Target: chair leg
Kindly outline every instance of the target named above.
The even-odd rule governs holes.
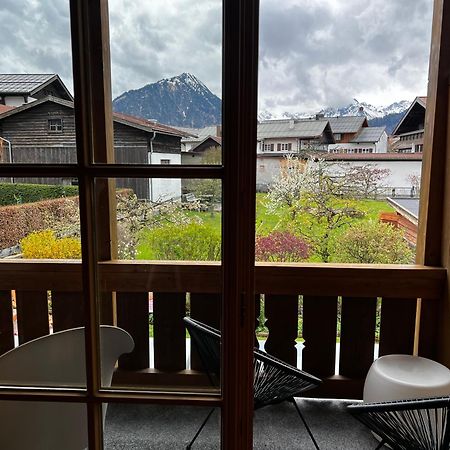
[[[193,438],[186,448],[186,450],[190,450],[191,449],[193,444],[197,438],[208,421],[210,417],[214,411],[215,408],[212,408],[205,419]]]
[[[314,445],[317,450],[321,450],[320,449],[311,431],[298,406],[294,398],[292,398],[292,400],[297,411],[308,433]]]

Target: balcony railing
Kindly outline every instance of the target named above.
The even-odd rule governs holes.
[[[298,333],[298,319],[302,317],[304,345],[302,368],[324,379],[323,386],[310,394],[316,397],[361,398],[364,378],[373,360],[376,327],[379,327],[379,354],[413,353],[416,324],[416,298],[422,298],[422,312],[420,317],[419,354],[430,357],[436,356],[436,316],[446,276],[445,269],[420,266],[257,263],[255,284],[257,317],[262,297],[268,333],[265,350],[292,364],[297,362],[296,340]],[[206,382],[197,356],[191,352],[191,369],[186,369],[186,336],[182,318],[186,313],[188,302],[191,316],[217,327],[220,322],[221,300],[221,267],[219,263],[185,262],[110,261],[99,264],[99,283],[102,293],[102,323],[115,323],[131,332],[137,346],[132,353],[121,358],[114,380],[117,384],[164,386],[195,389]],[[80,261],[15,260],[0,262],[0,354],[14,346],[14,337],[11,290],[15,291],[19,343],[50,333],[48,302],[50,291],[52,326],[55,331],[83,325],[83,303]],[[153,292],[153,351],[154,367],[150,367],[149,324],[148,306],[149,292]],[[340,330],[339,375],[335,375],[336,343],[338,322]],[[299,295],[303,296],[303,309],[299,310]],[[377,303],[381,300],[381,310],[377,314]]]

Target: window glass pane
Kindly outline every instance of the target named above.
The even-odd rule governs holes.
[[[10,276],[4,278],[0,293],[0,383],[42,385],[85,385],[84,360],[84,335],[82,329],[70,334],[65,334],[64,330],[84,326],[82,285],[80,276],[81,252],[78,186],[65,183],[69,180],[51,178],[15,178],[0,180],[0,262],[2,271],[10,271]],[[74,368],[74,364],[79,370],[71,373],[58,370],[60,366]],[[19,368],[16,372],[15,361],[26,359],[24,368],[18,363]],[[64,347],[70,343],[70,352]]]
[[[11,450],[34,449],[68,448],[67,443],[71,444],[70,448],[86,449],[88,445],[87,424],[87,410],[84,404],[56,402],[0,401],[0,443],[2,448]]]
[[[193,406],[156,405],[127,404],[109,404],[105,426],[104,439],[105,449],[118,449],[129,448],[131,441],[134,449],[141,450],[152,448],[157,448],[163,450],[170,450],[180,448],[186,448],[203,422],[210,412],[212,408]],[[215,450],[220,448],[220,409],[216,408],[208,420],[204,428],[192,446],[207,450]]]
[[[294,0],[280,4],[271,0],[261,2],[259,81],[259,115],[257,153],[257,260],[267,261],[369,263],[414,263],[417,236],[419,196],[423,146],[432,3],[416,2],[406,12],[400,0],[381,5],[377,0],[363,3],[325,0],[302,2]],[[391,18],[407,15],[408,27],[399,24]],[[292,32],[294,24],[302,23],[301,32]],[[364,37],[357,46],[354,41],[355,35]],[[348,16],[361,18],[348,22]]]
[[[81,259],[81,254],[79,203],[77,179],[45,177],[35,178],[12,177],[10,178],[0,178],[0,259]]]
[[[31,1],[22,0],[17,2],[8,2],[0,9],[0,20],[4,25],[0,40],[2,51],[2,65],[0,77],[0,163],[31,163],[42,164],[75,163],[77,159],[76,148],[73,96],[72,61],[70,35],[69,1],[50,2],[41,0]]]
[[[137,3],[123,0],[111,0],[109,4],[111,55],[115,162],[129,164],[163,164],[170,158],[170,164],[221,164],[220,157],[212,150],[221,148],[222,128],[221,108],[222,40],[222,4],[220,0],[209,1],[203,0],[195,3],[178,0]]]
[[[220,336],[216,341],[217,359],[212,361],[215,374],[209,379],[206,374],[211,369],[197,352],[197,344],[183,319],[186,315],[220,330],[221,312],[221,249],[222,197],[220,180],[138,179],[96,180],[98,204],[96,210],[98,222],[104,215],[104,206],[108,201],[105,196],[109,189],[116,190],[112,203],[116,209],[116,221],[112,222],[112,235],[117,234],[117,249],[113,249],[112,259],[117,253],[117,260],[112,262],[99,262],[99,297],[103,310],[102,323],[113,323],[131,334],[119,336],[120,344],[115,346],[122,355],[113,379],[113,387],[217,393],[220,388],[218,373]],[[98,230],[98,242],[109,242],[102,230]],[[106,343],[102,342],[103,355]]]

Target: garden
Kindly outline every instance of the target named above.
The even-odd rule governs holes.
[[[393,211],[387,201],[371,197],[372,188],[385,174],[371,167],[355,168],[329,173],[323,161],[315,160],[306,165],[299,159],[287,158],[267,194],[258,192],[256,199],[256,229],[255,256],[257,261],[280,262],[396,263],[413,263],[414,252],[405,241],[401,230],[379,221],[380,213]],[[122,189],[117,191],[117,219],[118,253],[120,259],[213,261],[221,259],[221,193],[219,180],[196,180],[187,185],[191,201],[172,200],[152,203],[138,200],[132,190]],[[32,202],[2,207],[3,229],[7,230],[14,221],[10,239],[3,238],[3,247],[20,242],[22,255],[26,258],[79,258],[81,254],[79,238],[79,211],[77,198],[70,189],[67,197],[60,187],[51,189],[53,200],[49,188],[36,185],[37,194],[29,184],[26,191]],[[14,193],[10,198],[17,199],[18,186],[13,185]],[[38,194],[44,195],[45,200],[35,202]]]

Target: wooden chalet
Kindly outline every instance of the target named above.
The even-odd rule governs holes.
[[[392,144],[391,149],[392,151],[400,153],[418,153],[423,152],[424,145],[425,121],[427,102],[427,97],[416,97],[393,131],[392,135],[398,139]]]
[[[119,124],[151,138],[153,132],[112,120],[108,14],[106,0],[81,0],[71,3],[71,22],[75,98],[84,100],[75,103],[76,164],[44,165],[37,162],[0,164],[1,177],[32,178],[62,177],[79,180],[83,260],[0,260],[0,348],[3,353],[14,346],[12,289],[14,293],[20,344],[49,333],[48,295],[51,291],[54,330],[85,326],[86,380],[85,386],[0,386],[0,400],[30,402],[59,402],[63,412],[67,401],[85,405],[90,450],[103,449],[103,427],[102,408],[104,403],[204,406],[220,408],[222,450],[253,450],[253,445],[255,328],[263,300],[269,333],[265,350],[288,362],[295,361],[299,314],[303,320],[303,369],[323,379],[322,386],[307,393],[315,397],[347,399],[361,397],[366,374],[373,361],[376,323],[380,320],[379,355],[402,353],[427,356],[450,367],[450,139],[449,79],[450,75],[450,0],[435,0],[427,104],[416,265],[254,263],[257,119],[258,29],[258,0],[223,2],[223,166],[118,164],[114,152],[114,132]],[[114,177],[129,178],[206,178],[223,180],[222,262],[124,261],[116,258]],[[221,388],[211,388],[197,356],[186,367],[186,332],[182,319],[189,309],[191,317],[221,328]],[[120,359],[111,390],[101,384],[99,323],[120,325],[134,337],[135,349]],[[153,292],[153,366],[149,354],[149,292]],[[340,348],[336,375],[336,338],[338,317],[340,321]],[[54,109],[41,118],[46,135]],[[29,113],[49,104],[48,100],[15,114]],[[72,108],[61,101],[52,102],[60,112]],[[0,117],[2,126],[15,115],[7,111]],[[180,134],[153,130],[176,141]],[[329,139],[335,142],[328,122]],[[299,312],[299,295],[304,305]],[[381,316],[376,310],[381,300]]]
[[[73,102],[52,96],[48,96],[14,108],[9,106],[0,116],[0,137],[11,145],[9,153],[3,151],[3,162],[38,164],[60,164],[77,163],[77,154],[74,107]],[[115,162],[123,164],[181,164],[181,138],[187,134],[172,127],[123,114],[113,113],[114,131],[114,152]],[[131,188],[139,198],[155,200],[170,196],[179,198],[181,194],[180,187],[174,186],[168,191],[161,182],[143,179],[120,178],[116,181],[118,186]],[[28,178],[16,177],[15,182],[31,182],[47,184],[70,184],[76,182],[74,178],[48,177]]]
[[[19,106],[26,103],[49,96],[57,97],[69,101],[73,101],[73,97],[57,74],[0,74],[0,104],[12,106]]]

